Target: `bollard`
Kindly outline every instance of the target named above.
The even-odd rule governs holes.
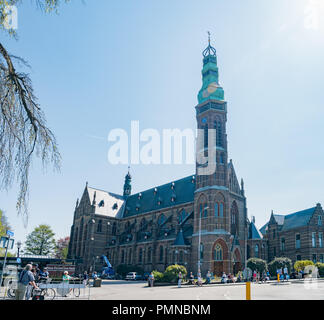
[[[278,272],[277,277],[277,281],[280,282],[280,274]]]
[[[246,300],[251,300],[251,282],[246,282]]]

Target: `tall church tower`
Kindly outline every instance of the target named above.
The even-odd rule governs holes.
[[[230,268],[230,253],[229,249],[231,240],[230,226],[228,162],[227,137],[226,133],[227,111],[227,104],[224,98],[224,91],[219,82],[219,71],[217,63],[216,49],[211,46],[209,37],[207,48],[203,52],[202,87],[198,95],[198,104],[196,107],[196,114],[198,133],[197,149],[196,178],[196,187],[194,201],[194,227],[192,259],[197,262],[195,270],[200,269],[203,274],[209,270],[216,273],[222,271],[229,272]],[[209,159],[205,164],[198,159],[202,156]],[[219,260],[219,270],[215,270],[215,260]],[[210,166],[213,170],[205,173],[203,169]]]

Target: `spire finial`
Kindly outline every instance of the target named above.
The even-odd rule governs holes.
[[[210,46],[210,35],[211,35],[210,31],[207,31],[208,35],[208,42]]]

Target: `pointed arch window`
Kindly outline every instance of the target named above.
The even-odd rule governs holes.
[[[255,256],[254,254],[255,258],[259,258],[259,246],[257,243],[255,246]]]
[[[224,217],[224,205],[225,204],[221,203],[219,205],[219,217]]]
[[[102,232],[102,220],[99,220],[97,227],[97,232]]]
[[[217,244],[214,250],[214,260],[217,261],[222,261],[223,259],[223,253],[221,245]]]
[[[160,262],[164,261],[163,260],[163,255],[164,251],[163,246],[160,246],[159,259]]]
[[[208,207],[206,202],[204,205],[204,217],[205,219],[208,215]]]
[[[215,217],[218,217],[219,215],[219,205],[217,201],[215,204]]]
[[[138,260],[140,264],[142,262],[143,254],[143,250],[141,247],[139,250],[139,253]]]
[[[216,131],[217,135],[216,141],[216,145],[220,147],[223,147],[222,136],[222,125],[220,121],[217,122],[217,127]]]

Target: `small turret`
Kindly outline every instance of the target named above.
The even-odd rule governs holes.
[[[125,175],[125,180],[123,194],[124,197],[128,197],[131,193],[131,176],[129,171],[130,167],[128,168],[128,172],[126,176]]]

